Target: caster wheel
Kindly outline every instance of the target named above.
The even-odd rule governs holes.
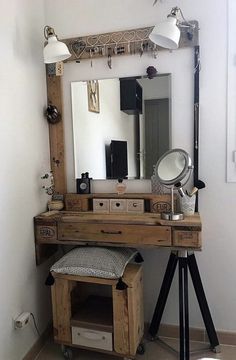
[[[64,346],[62,349],[63,354],[64,358],[64,359],[68,360],[72,360],[73,358],[73,354],[71,349],[67,347]]]
[[[217,346],[213,348],[212,349],[213,352],[216,353],[220,353],[221,351],[220,345]]]
[[[144,355],[145,351],[145,345],[142,343],[140,343],[137,349],[137,354],[142,355]]]

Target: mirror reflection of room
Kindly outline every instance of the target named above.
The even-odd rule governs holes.
[[[171,146],[171,114],[170,110],[171,100],[171,74],[162,74],[150,79],[146,77],[119,78],[98,80],[96,99],[99,111],[92,111],[90,105],[89,81],[71,82],[72,109],[74,141],[75,173],[77,179],[83,173],[88,171],[92,179],[115,179],[119,178],[138,179],[150,179],[156,162]]]

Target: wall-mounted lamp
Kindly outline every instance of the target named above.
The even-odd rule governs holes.
[[[171,49],[177,49],[179,45],[180,35],[180,27],[187,27],[194,28],[194,25],[186,21],[180,8],[176,7],[173,7],[169,15],[168,15],[166,20],[156,25],[153,29],[149,36],[150,40],[154,43],[164,48]],[[181,23],[178,19],[178,18],[179,12],[182,18],[183,18],[184,22]]]
[[[53,28],[49,26],[45,26],[44,31],[44,35],[47,40],[47,44],[44,48],[44,63],[48,64],[57,62],[62,61],[70,57],[71,55],[67,47],[63,42],[59,41],[58,42],[57,36]]]

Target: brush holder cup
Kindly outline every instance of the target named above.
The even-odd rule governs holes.
[[[192,197],[186,196],[180,197],[180,209],[182,213],[186,216],[190,216],[194,215],[195,211],[196,196],[195,195],[191,196]]]

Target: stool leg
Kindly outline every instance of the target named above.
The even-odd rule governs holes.
[[[159,295],[153,316],[149,329],[149,334],[154,338],[158,332],[161,320],[163,314],[167,299],[170,289],[174,275],[178,260],[178,256],[175,252],[171,252],[167,266],[166,270],[161,287]]]
[[[187,257],[180,257],[179,260],[179,332],[180,340],[179,338],[180,344],[180,355],[179,360],[189,360],[189,319],[188,296],[188,262]]]
[[[219,342],[218,339],[212,319],[210,312],[205,294],[202,283],[195,256],[194,254],[190,254],[192,255],[188,255],[188,265],[192,280],[195,291],[201,312],[202,316],[208,336],[212,349],[216,349],[216,351],[218,351],[217,346],[219,346]]]

